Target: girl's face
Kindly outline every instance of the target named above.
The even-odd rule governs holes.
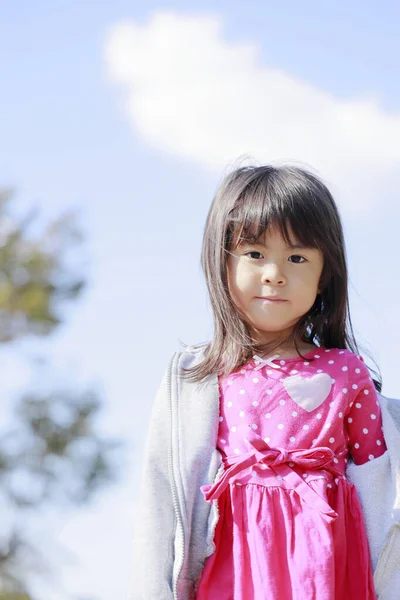
[[[319,290],[319,285],[323,267],[323,255],[319,249],[303,246],[296,240],[289,227],[290,245],[286,243],[278,228],[274,227],[268,229],[264,236],[256,243],[243,242],[229,254],[227,261],[228,284],[231,297],[242,317],[251,328],[256,337],[258,343],[263,344],[276,340],[277,335],[287,337],[302,316],[307,313],[314,303]]]

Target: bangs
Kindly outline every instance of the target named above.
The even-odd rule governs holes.
[[[249,182],[237,199],[233,208],[227,216],[228,222],[226,241],[226,251],[232,249],[244,242],[256,243],[262,237],[269,228],[277,228],[288,245],[293,244],[295,240],[307,247],[317,248],[323,251],[332,233],[328,224],[327,213],[331,212],[327,207],[331,202],[331,196],[327,189],[312,175],[294,168],[285,169],[284,173],[275,171],[258,172],[255,180]]]

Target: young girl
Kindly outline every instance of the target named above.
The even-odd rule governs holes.
[[[209,344],[174,355],[159,390],[151,420],[136,537],[136,556],[133,598],[148,600],[232,600],[374,600],[376,596],[364,518],[355,486],[346,478],[347,465],[383,464],[387,454],[377,390],[381,389],[358,354],[348,314],[347,266],[340,217],[330,192],[318,178],[299,167],[242,167],[226,177],[217,193],[207,218],[201,258],[214,315],[215,335]]]

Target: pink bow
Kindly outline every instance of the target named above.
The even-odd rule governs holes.
[[[318,470],[324,468],[336,476],[341,474],[333,465],[334,453],[330,448],[322,447],[307,449],[288,450],[281,448],[272,448],[250,428],[249,433],[246,440],[251,448],[250,453],[240,456],[232,456],[227,458],[225,462],[227,467],[220,479],[212,485],[200,487],[208,503],[219,498],[229,484],[231,479],[242,471],[254,465],[266,465],[273,470],[276,474],[281,476],[290,487],[298,492],[301,497],[323,513],[328,520],[332,520],[338,516],[322,497],[317,494],[291,467],[296,466],[303,467],[309,470]]]

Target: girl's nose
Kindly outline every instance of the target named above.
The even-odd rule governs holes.
[[[274,285],[284,285],[286,282],[286,278],[277,264],[269,264],[264,267],[262,278],[262,282],[267,284]]]

